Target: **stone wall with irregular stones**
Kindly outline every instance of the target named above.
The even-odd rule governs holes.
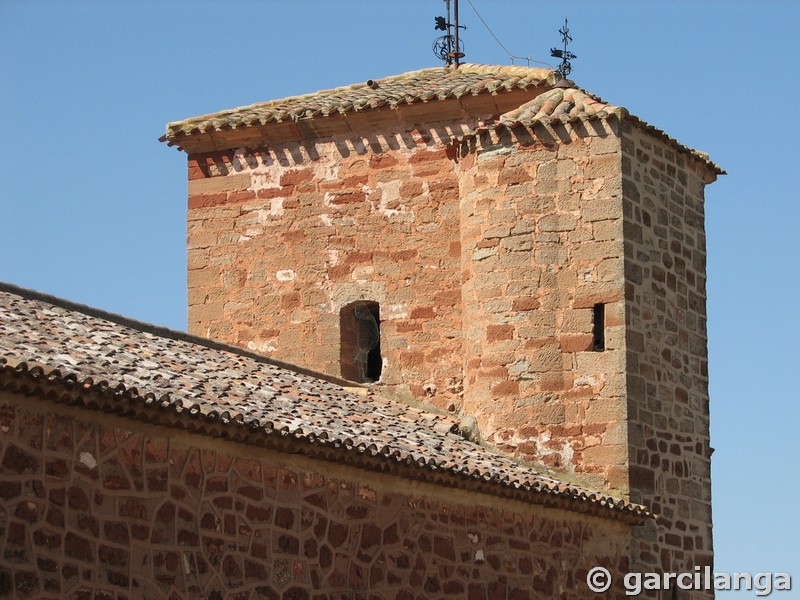
[[[520,130],[497,137],[487,136],[462,149],[460,172],[465,382],[464,411],[477,417],[482,435],[491,443],[522,458],[579,475],[586,484],[627,492],[627,433],[625,423],[622,208],[619,139],[608,124],[589,134],[558,126],[559,142],[541,143],[549,133],[544,129],[536,142]],[[600,302],[605,305],[605,350],[593,350],[593,307]]]
[[[461,375],[460,247],[458,229],[458,185],[452,159],[432,131],[415,130],[411,133],[360,138],[338,137],[310,144],[289,143],[261,151],[235,151],[189,156],[188,267],[190,331],[330,374],[341,375],[340,310],[354,301],[373,301],[380,304],[383,393],[425,400],[439,408],[460,409]]]
[[[691,571],[695,565],[710,565],[712,560],[708,371],[706,320],[706,241],[704,225],[704,186],[715,178],[703,167],[661,142],[633,127],[624,131],[622,164],[624,196],[627,351],[626,365],[630,427],[631,500],[649,505],[660,516],[659,525],[638,529],[634,568],[645,570],[655,565],[667,572]]]
[[[5,598],[144,599],[401,599],[424,598],[514,599],[589,598],[584,578],[591,567],[604,565],[620,581],[629,564],[630,528],[617,522],[399,479],[167,429],[11,395],[0,396],[0,596]]]

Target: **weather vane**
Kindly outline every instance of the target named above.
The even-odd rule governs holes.
[[[561,63],[556,70],[560,74],[562,78],[566,79],[572,69],[570,61],[577,58],[576,55],[567,49],[568,45],[572,40],[572,38],[569,34],[568,21],[565,17],[565,25],[558,31],[562,35],[563,45],[564,45],[563,50],[555,48],[551,48],[551,56],[557,58],[561,58]]]
[[[432,47],[434,54],[448,65],[454,64],[457,68],[459,65],[459,59],[464,57],[463,44],[459,38],[459,29],[466,29],[466,26],[459,25],[458,20],[458,0],[454,0],[455,7],[454,16],[454,23],[450,23],[450,4],[451,0],[445,0],[447,17],[439,16],[435,17],[435,29],[447,32],[435,40]]]

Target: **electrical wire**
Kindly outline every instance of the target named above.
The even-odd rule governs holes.
[[[552,69],[552,65],[545,62],[533,60],[530,56],[525,57],[513,55],[505,46],[495,34],[484,19],[478,12],[471,0],[467,0],[468,4],[487,30],[505,52],[512,61],[513,64],[514,59],[525,60],[530,64],[532,62],[546,66]]]

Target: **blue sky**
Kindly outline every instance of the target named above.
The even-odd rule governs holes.
[[[186,155],[157,142],[166,122],[224,109],[437,65],[431,50],[434,17],[445,10],[439,0],[318,2],[80,1],[2,0],[0,10],[0,279],[172,328],[186,329],[185,253]],[[800,527],[797,510],[800,409],[800,324],[800,245],[795,230],[800,222],[796,170],[800,164],[797,114],[800,2],[553,2],[471,0],[510,52],[550,63],[549,49],[560,44],[558,30],[568,16],[576,59],[571,77],[580,85],[662,129],[689,146],[706,151],[729,173],[707,189],[708,279],[715,538],[717,571],[791,571],[800,589]],[[507,55],[486,30],[465,0],[460,7],[468,62],[510,64]]]

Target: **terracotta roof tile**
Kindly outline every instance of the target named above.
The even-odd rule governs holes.
[[[355,393],[339,384],[343,381],[295,368],[222,344],[145,324],[0,283],[0,388],[36,395],[171,426],[327,459],[478,491],[638,522],[651,515],[643,507],[571,485],[466,440],[459,433],[456,419],[371,395]]]
[[[626,119],[679,150],[691,155],[705,164],[717,174],[725,174],[724,170],[709,159],[707,154],[685,146],[661,130],[645,122],[633,115],[624,107],[612,105],[582,89],[574,86],[573,82],[566,81],[517,108],[501,115],[493,128],[504,127],[511,128],[520,126],[532,127],[538,124],[548,125],[554,122],[567,123],[597,119],[606,119],[614,117],[621,120]]]
[[[233,129],[261,125],[273,122],[296,121],[339,114],[384,108],[395,109],[403,105],[457,98],[464,96],[509,91],[554,83],[557,78],[551,70],[516,66],[493,66],[464,64],[459,69],[440,67],[418,70],[365,83],[361,83],[299,96],[250,105],[168,124],[166,133],[162,140],[169,141],[182,136],[224,129]]]
[[[494,94],[541,86],[543,94],[500,117],[493,127],[531,126],[537,124],[550,124],[555,120],[566,123],[584,120],[616,118],[626,119],[677,149],[698,159],[717,174],[725,174],[724,170],[710,160],[707,154],[687,147],[657,128],[631,114],[623,107],[611,105],[568,81],[557,83],[559,78],[554,71],[533,67],[480,65],[466,63],[457,68],[441,67],[418,70],[377,80],[232,109],[168,124],[161,141],[180,146],[180,138],[217,131],[254,127],[271,123],[293,122],[369,110],[394,109],[420,102],[440,101],[467,95]],[[481,133],[482,127],[471,134]]]

